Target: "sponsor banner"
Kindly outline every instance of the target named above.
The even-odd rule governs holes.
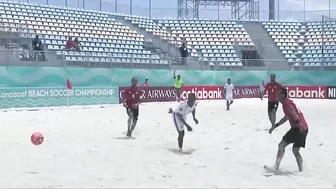
[[[327,86],[327,98],[330,99],[336,99],[336,86]]]
[[[328,96],[327,91],[327,87],[325,86],[286,86],[286,88],[288,92],[288,96],[291,98],[312,99],[326,99]]]
[[[181,99],[183,100],[187,99],[189,93],[195,93],[197,100],[213,100],[224,99],[224,95],[223,90],[224,90],[224,86],[184,86],[182,89]]]
[[[258,85],[254,85],[256,86],[234,86],[234,90],[233,97],[234,99],[245,98],[260,98],[260,86]]]
[[[164,102],[175,101],[176,99],[175,87],[162,87],[153,86],[149,87],[138,87],[142,90],[143,96],[143,102]],[[119,103],[122,103],[122,101],[124,98],[124,91],[129,87],[119,87]]]
[[[38,88],[29,87],[25,88],[0,88],[0,101],[1,99],[0,109],[15,108],[45,107],[56,106],[88,105],[111,104],[118,104],[118,87],[75,87],[71,90],[64,88]]]

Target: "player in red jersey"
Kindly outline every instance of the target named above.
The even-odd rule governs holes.
[[[278,101],[282,104],[285,116],[269,130],[270,135],[273,130],[284,123],[288,120],[290,124],[291,128],[283,137],[281,141],[278,146],[278,151],[276,160],[274,168],[278,170],[281,161],[283,157],[285,152],[285,148],[291,143],[293,143],[293,147],[292,150],[296,159],[297,164],[300,171],[304,171],[302,165],[303,161],[301,156],[299,152],[300,148],[305,148],[307,133],[308,135],[308,125],[302,113],[296,106],[293,101],[288,98],[287,91],[285,88],[281,88],[277,93],[277,97]]]
[[[138,81],[136,77],[133,77],[131,81],[133,83],[132,84],[129,88],[125,90],[124,95],[125,100],[123,104],[126,109],[128,116],[128,123],[127,136],[130,137],[131,137],[132,133],[136,126],[138,120],[139,110],[139,106],[141,103],[142,96],[142,92],[137,86]]]
[[[279,103],[276,98],[277,91],[281,88],[282,88],[282,85],[274,80],[276,80],[276,78],[275,74],[271,74],[270,77],[270,82],[268,83],[264,86],[264,90],[262,96],[266,93],[268,94],[268,116],[271,123],[271,127],[273,127],[276,121],[276,114],[278,107]],[[262,100],[262,97],[261,98]]]

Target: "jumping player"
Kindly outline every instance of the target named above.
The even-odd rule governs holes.
[[[263,94],[267,93],[268,95],[268,116],[271,123],[271,127],[273,127],[276,121],[276,114],[278,107],[279,103],[276,98],[277,91],[281,88],[282,88],[282,85],[280,83],[276,82],[276,76],[275,74],[271,74],[270,77],[270,82],[265,85],[263,93],[261,97],[261,99],[262,99]]]
[[[270,135],[274,129],[286,122],[288,119],[290,124],[291,128],[283,137],[281,141],[278,146],[278,150],[276,160],[274,167],[275,170],[279,170],[279,166],[284,155],[285,149],[290,143],[294,143],[292,150],[296,159],[297,164],[299,169],[299,171],[303,171],[303,165],[302,167],[303,162],[302,158],[299,152],[300,148],[305,148],[306,139],[308,132],[308,125],[302,113],[296,106],[293,101],[288,98],[287,91],[285,88],[281,88],[277,93],[277,97],[278,101],[282,104],[285,116],[269,130]]]
[[[181,102],[174,112],[170,107],[169,112],[173,114],[173,118],[174,124],[178,132],[178,143],[179,151],[182,152],[183,143],[183,139],[185,134],[184,130],[184,126],[186,126],[186,127],[189,132],[192,131],[192,127],[186,122],[186,116],[190,113],[192,113],[193,119],[196,124],[198,124],[198,121],[195,116],[195,113],[197,105],[196,97],[194,93],[190,93],[189,92],[187,101]]]
[[[226,102],[226,106],[228,111],[230,108],[230,106],[233,102],[233,94],[234,86],[231,82],[231,79],[229,78],[228,77],[227,82],[224,87],[224,91]]]
[[[126,109],[128,116],[128,122],[127,137],[131,137],[132,133],[136,126],[138,120],[139,110],[139,106],[141,103],[142,96],[142,92],[137,86],[138,81],[136,77],[133,77],[131,81],[132,85],[124,91],[124,98],[125,100],[123,104]]]

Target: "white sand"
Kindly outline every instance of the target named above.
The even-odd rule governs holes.
[[[107,108],[93,108],[89,109],[73,108],[53,110],[44,110],[32,112],[23,111],[0,112],[0,131],[2,135],[0,139],[0,187],[159,187],[254,187],[300,187],[304,188],[323,187],[336,187],[336,127],[335,123],[336,115],[336,101],[322,100],[295,100],[311,126],[307,141],[307,148],[302,150],[305,172],[297,173],[297,166],[290,147],[287,148],[286,154],[281,166],[282,170],[292,172],[296,175],[280,175],[265,177],[264,165],[273,165],[278,143],[289,128],[288,124],[283,125],[270,135],[264,129],[269,128],[269,122],[266,113],[267,102],[256,99],[237,100],[232,106],[232,110],[227,112],[223,101],[201,101],[196,113],[201,124],[194,126],[194,132],[185,134],[185,149],[196,149],[192,155],[177,155],[166,148],[177,148],[177,134],[171,118],[167,113],[169,107],[175,107],[176,103],[143,104],[140,111],[140,118],[138,126],[134,134],[135,140],[122,140],[116,138],[125,136],[126,118],[125,108],[118,105]],[[40,146],[35,146],[30,143],[30,135],[36,131],[43,132],[46,141]],[[278,120],[283,116],[281,106],[278,112]]]

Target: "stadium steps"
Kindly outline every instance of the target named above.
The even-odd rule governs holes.
[[[178,48],[177,48],[171,44],[168,43],[168,42],[161,40],[158,36],[154,36],[154,35],[137,26],[133,24],[129,21],[125,20],[125,18],[121,17],[114,17],[116,20],[126,26],[127,26],[133,30],[134,30],[139,34],[143,35],[145,39],[145,41],[150,41],[158,48],[162,50],[162,52],[168,54],[173,57],[180,57],[179,52]]]
[[[162,50],[161,52],[168,55],[164,58],[166,59],[170,62],[179,62],[180,52],[179,53],[179,48],[175,47],[175,45],[171,44],[164,40],[160,39],[160,37],[156,36],[133,24],[129,21],[122,17],[115,17],[116,20],[124,25],[129,27],[134,30],[139,34],[141,34],[144,36],[145,40],[149,40],[157,48]],[[187,66],[176,66],[180,69],[201,69],[200,63],[197,59],[189,58],[188,58],[187,62]],[[175,68],[170,68],[173,69]]]
[[[242,23],[242,24],[254,43],[260,57],[264,60],[265,65],[270,69],[277,70],[289,70],[290,68],[288,62],[278,49],[273,41],[266,31],[264,29],[261,24],[262,23],[254,22],[249,22],[247,23]]]

